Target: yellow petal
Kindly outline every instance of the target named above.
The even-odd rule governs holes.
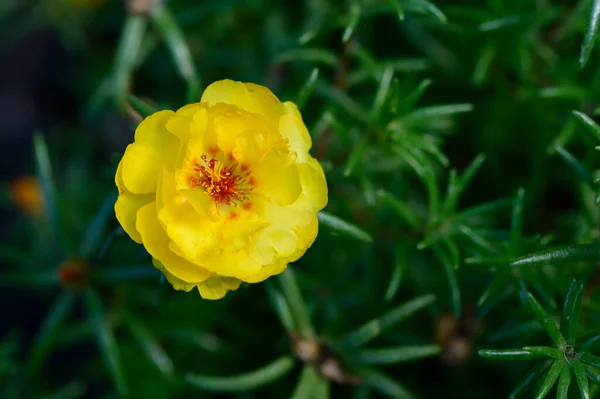
[[[220,299],[224,297],[228,291],[235,290],[240,287],[241,281],[235,278],[225,277],[220,276],[216,275],[212,275],[209,279],[198,285],[198,290],[202,298],[212,300]]]
[[[182,252],[185,258],[191,262],[196,262],[199,256],[205,256],[217,246],[221,239],[222,232],[221,225],[225,222],[221,220],[215,221],[206,216],[205,204],[199,203],[204,196],[197,190],[186,190],[179,192],[175,189],[172,175],[167,171],[163,171],[158,188],[157,200],[158,218],[164,226],[167,235]],[[195,207],[204,212],[200,214]],[[199,201],[194,205],[192,201]]]
[[[282,105],[278,98],[267,88],[256,84],[237,82],[230,80],[222,80],[213,83],[207,87],[202,96],[201,101],[213,105],[217,103],[224,103],[234,105],[249,112],[256,113],[264,116],[268,122],[277,121],[282,112]]]
[[[190,136],[201,134],[205,130],[207,119],[205,105],[198,103],[194,103],[185,106],[177,110],[176,113],[169,118],[165,125],[168,131],[181,139],[186,139]]]
[[[187,189],[187,183],[177,181],[174,175],[164,168],[159,179],[157,189],[157,207],[159,210],[159,214],[162,212],[170,213],[172,206],[180,209],[176,215],[170,215],[172,219],[177,217],[182,212],[189,212],[192,208],[201,216],[212,216],[215,210],[213,202],[202,188],[197,188]],[[184,175],[180,180],[185,179]],[[178,186],[183,186],[179,190]],[[181,209],[184,205],[186,209]]]
[[[265,151],[266,149],[266,141],[264,135],[256,131],[246,131],[236,137],[234,146],[232,152],[233,156],[239,165],[244,165],[247,167],[257,163]]]
[[[141,236],[144,246],[149,253],[162,264],[169,273],[181,280],[191,283],[197,283],[202,282],[208,278],[210,274],[207,270],[178,256],[169,249],[169,239],[158,220],[157,215],[156,203],[154,202],[140,208],[137,215],[137,221],[136,226]]]
[[[267,134],[260,131],[267,131],[269,127],[263,122],[264,119],[238,108],[230,107],[226,111],[216,114],[212,120],[212,127],[217,139],[217,144],[220,150],[226,155],[231,154],[235,146],[237,137],[244,132],[251,130],[257,134],[265,136]]]
[[[137,195],[124,191],[118,197],[114,207],[116,216],[117,219],[125,231],[133,241],[139,244],[142,244],[142,239],[136,227],[137,213],[141,207],[154,201],[154,195]]]
[[[199,264],[208,269],[222,276],[233,277],[243,279],[247,276],[255,274],[261,269],[262,264],[248,255],[245,251],[241,250],[242,251],[230,252],[223,252],[215,254],[199,260]]]
[[[280,273],[284,271],[287,267],[287,262],[279,261],[274,263],[265,265],[256,273],[250,276],[243,278],[243,281],[249,283],[257,283],[263,281],[272,276]]]
[[[198,285],[195,283],[188,283],[176,277],[170,273],[168,271],[161,262],[153,258],[152,263],[159,271],[163,273],[168,282],[172,285],[175,290],[180,290],[188,292]]]
[[[136,129],[134,138],[135,142],[157,148],[163,148],[170,143],[167,142],[177,140],[169,132],[166,128],[167,121],[174,115],[174,111],[166,110],[154,113],[143,120]]]
[[[115,174],[115,183],[118,189],[119,193],[126,191],[122,176],[122,168],[123,160],[121,159],[118,165],[117,170]]]
[[[160,153],[151,147],[137,143],[133,143],[127,147],[122,160],[122,176],[123,182],[127,190],[135,194],[148,194],[156,192],[158,174],[162,167],[161,157]]]
[[[254,234],[268,226],[270,224],[253,212],[249,212],[237,209],[232,209],[224,220],[223,229],[223,238],[219,248],[224,251],[233,252],[241,250],[247,245]]]
[[[296,152],[298,158],[298,162],[307,162],[308,152],[312,145],[312,141],[307,129],[297,108],[296,105],[290,102],[283,103],[285,114],[280,117],[279,124],[279,131],[283,138],[287,138],[290,146],[290,150]]]
[[[327,205],[328,199],[328,189],[324,173],[322,167],[316,159],[309,157],[308,162],[306,163],[297,164],[297,168],[302,186],[302,191],[309,203],[315,210],[321,210]]]
[[[296,200],[302,191],[298,170],[295,163],[295,154],[284,150],[271,150],[266,154],[262,160],[252,171],[252,178],[255,180],[257,191],[265,196],[277,204],[282,205],[290,204]]]
[[[192,210],[191,212],[181,213],[178,217],[171,219],[164,218],[162,211],[159,216],[165,227],[166,234],[181,250],[187,260],[195,263],[200,257],[212,253],[220,243],[224,232],[222,228],[222,222],[214,222],[206,217],[202,217]]]

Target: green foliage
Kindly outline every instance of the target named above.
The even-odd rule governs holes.
[[[76,115],[54,115],[61,122],[32,133],[30,165],[41,185],[45,216],[22,212],[7,225],[0,253],[4,265],[0,278],[9,327],[0,332],[0,398],[222,397],[363,398],[501,398],[523,396],[600,398],[598,262],[600,258],[600,182],[597,159],[600,143],[597,39],[600,1],[557,2],[529,0],[458,2],[442,0],[308,0],[297,2],[258,0],[159,1],[148,10],[136,10],[134,2],[66,0],[4,1],[0,5],[1,54],[12,63],[15,51],[28,51],[22,42],[36,34],[56,36],[61,48],[44,62],[60,67],[60,83],[76,99]],[[320,235],[304,257],[280,275],[260,284],[245,285],[218,302],[204,301],[195,293],[175,292],[152,265],[150,256],[127,237],[114,218],[114,177],[119,157],[141,119],[159,110],[177,108],[200,99],[204,87],[213,81],[226,78],[268,85],[280,99],[296,102],[313,139],[312,153],[323,165],[329,186],[329,206],[318,214]],[[1,196],[3,207],[17,202],[8,182]]]
[[[560,328],[556,324],[552,316],[543,309],[531,293],[521,290],[521,298],[524,306],[549,335],[556,347],[524,347],[520,349],[498,350],[480,350],[479,355],[490,359],[509,360],[526,360],[544,358],[550,358],[550,367],[547,360],[543,360],[538,367],[534,368],[535,375],[530,374],[512,393],[510,397],[516,397],[532,387],[538,380],[542,379],[535,398],[545,398],[558,380],[557,398],[567,398],[573,373],[582,398],[590,398],[588,375],[584,367],[600,367],[600,357],[588,353],[590,340],[595,341],[600,338],[597,334],[591,337],[581,338],[578,333],[582,295],[584,286],[583,281],[573,280],[568,290],[561,317]]]

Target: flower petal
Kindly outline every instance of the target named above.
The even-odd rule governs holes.
[[[176,290],[181,290],[186,292],[190,291],[198,285],[195,283],[188,283],[176,277],[172,274],[168,272],[168,271],[161,262],[154,258],[153,258],[152,262],[155,267],[161,272],[162,272],[167,280],[172,286]]]
[[[298,197],[302,191],[298,170],[295,163],[295,154],[285,150],[274,149],[268,152],[257,166],[252,171],[252,176],[255,180],[258,191],[277,204],[282,205],[292,204]]]
[[[221,227],[223,222],[214,222],[207,217],[203,217],[192,211],[185,213],[181,213],[178,217],[171,219],[163,217],[163,212],[159,216],[161,221],[164,223],[167,236],[179,247],[187,260],[196,263],[197,259],[213,252],[222,241],[223,230]]]
[[[261,131],[267,132],[268,128],[263,121],[264,119],[238,108],[232,107],[223,112],[216,114],[212,122],[213,131],[217,138],[217,144],[219,148],[224,154],[231,155],[236,144],[236,140],[239,135],[248,130],[253,130],[258,135],[267,135]]]
[[[277,121],[282,112],[282,105],[279,100],[268,88],[250,83],[237,82],[230,80],[222,80],[213,83],[207,87],[202,96],[201,101],[213,105],[216,103],[224,103],[234,105],[249,112],[256,113],[264,116],[267,121]]]
[[[164,148],[171,141],[175,141],[176,139],[166,128],[167,121],[174,115],[174,112],[169,110],[165,110],[154,113],[143,120],[136,129],[134,138],[137,143],[156,148]]]
[[[298,162],[307,162],[308,152],[312,145],[312,141],[307,129],[297,108],[296,105],[290,102],[285,102],[283,105],[285,112],[279,120],[279,131],[283,138],[287,138],[289,143],[290,149],[295,152],[298,158]]]
[[[302,186],[303,195],[314,210],[321,210],[327,205],[328,199],[328,190],[324,172],[321,166],[317,160],[309,156],[307,163],[303,163],[297,164],[297,168]]]
[[[257,163],[265,151],[266,149],[266,141],[264,136],[260,132],[254,131],[245,131],[236,137],[232,151],[232,155],[239,164],[248,167]]]
[[[257,283],[263,281],[272,276],[280,273],[284,271],[287,267],[287,262],[283,261],[279,261],[274,263],[263,266],[258,272],[250,276],[243,278],[243,281],[249,283]]]
[[[248,255],[245,251],[241,250],[242,251],[230,252],[227,251],[215,254],[199,260],[199,264],[208,269],[222,276],[235,277],[243,280],[246,277],[255,274],[260,271],[262,264]]]
[[[123,183],[127,190],[135,194],[148,194],[156,192],[158,175],[162,167],[162,158],[159,152],[148,146],[134,143],[127,146],[122,161],[123,166],[122,171]]]
[[[177,110],[177,112],[169,118],[165,125],[168,131],[181,139],[186,139],[190,136],[201,134],[205,129],[207,120],[206,105],[199,103],[193,103],[185,106]]]
[[[141,236],[143,244],[153,258],[157,259],[165,268],[170,273],[177,278],[189,283],[199,283],[205,281],[211,274],[203,268],[188,261],[178,256],[169,249],[169,239],[158,220],[157,215],[156,203],[154,202],[140,208],[137,215],[137,221],[136,226]]]
[[[241,281],[235,278],[225,277],[220,276],[216,275],[212,275],[209,279],[198,285],[198,290],[203,299],[215,300],[223,298],[226,294],[229,291],[238,289],[241,283]]]
[[[142,244],[142,239],[136,227],[137,213],[141,207],[154,201],[154,195],[137,195],[124,191],[118,197],[114,207],[116,217],[124,230],[132,240],[139,244]]]

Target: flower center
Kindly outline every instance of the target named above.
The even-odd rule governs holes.
[[[192,187],[203,187],[207,193],[217,204],[232,205],[236,206],[238,202],[245,202],[248,198],[248,194],[252,188],[240,188],[245,182],[245,176],[236,173],[236,166],[227,166],[214,158],[208,159],[206,155],[201,155],[201,162],[193,162],[192,167],[193,173],[188,177]]]

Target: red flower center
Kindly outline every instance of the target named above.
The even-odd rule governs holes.
[[[189,181],[192,187],[203,187],[207,193],[217,204],[232,205],[236,206],[238,202],[243,202],[247,200],[251,188],[240,188],[245,182],[246,176],[242,174],[236,173],[237,166],[227,166],[214,158],[208,159],[206,155],[201,155],[201,162],[192,162],[192,168],[193,172],[189,177]]]

